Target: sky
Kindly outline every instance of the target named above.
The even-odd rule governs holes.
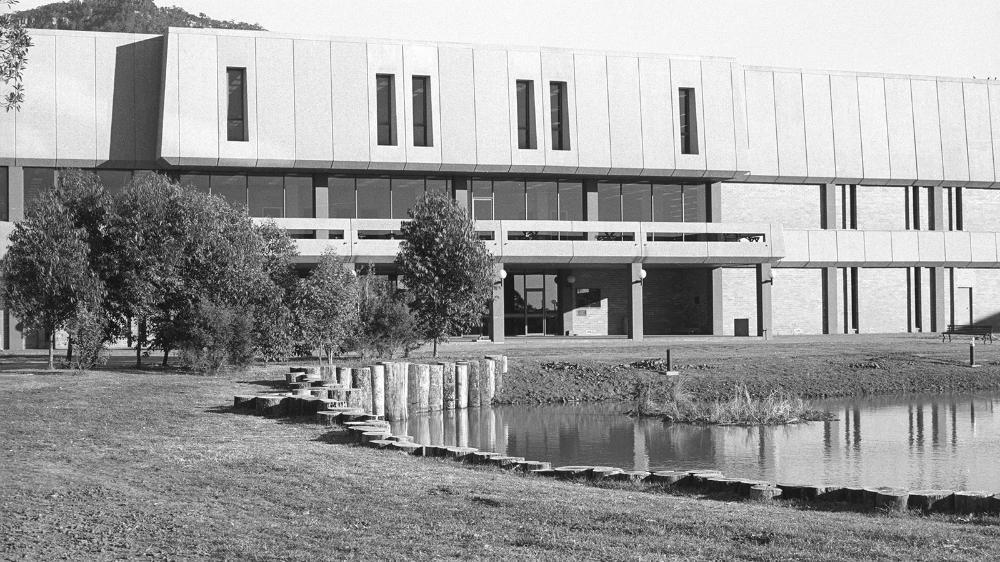
[[[258,23],[271,31],[323,36],[384,38],[551,47],[733,57],[748,65],[969,77],[1000,77],[1000,0],[603,0],[512,0],[491,2],[478,0],[235,0],[156,0],[158,6],[176,5],[194,13],[203,12],[212,17]],[[48,3],[44,0],[21,0],[21,9]]]

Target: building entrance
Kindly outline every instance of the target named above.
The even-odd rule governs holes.
[[[505,335],[510,336],[523,336],[562,335],[561,279],[555,273],[539,272],[533,273],[512,273],[505,279]]]

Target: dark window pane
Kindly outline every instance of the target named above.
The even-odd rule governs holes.
[[[289,218],[311,218],[315,217],[315,212],[313,180],[312,176],[287,176],[284,178],[285,196],[285,216]]]
[[[628,221],[640,221],[647,222],[651,220],[651,197],[649,184],[622,184],[622,198],[623,220]]]
[[[696,112],[695,93],[693,88],[680,88],[678,92],[679,110],[679,118],[681,149],[682,154],[698,154],[698,146]]]
[[[358,218],[391,218],[390,193],[390,178],[357,178]]]
[[[430,90],[430,79],[426,76],[413,76],[412,81],[413,129],[413,142],[414,146],[432,146],[431,123]]]
[[[552,150],[570,150],[568,128],[569,128],[568,117],[568,105],[567,86],[565,82],[550,82],[550,113],[552,144]]]
[[[583,195],[583,188],[582,183],[576,182],[559,182],[559,220],[580,221],[584,220]]]
[[[123,192],[125,187],[132,178],[132,172],[127,170],[95,170],[106,191],[113,194]]]
[[[516,85],[517,107],[518,139],[518,147],[521,149],[532,149],[536,148],[534,106],[533,81],[525,80],[517,80]]]
[[[9,193],[8,168],[0,166],[0,220],[5,221],[10,221],[9,204]]]
[[[527,219],[532,220],[558,220],[558,205],[557,184],[554,182],[542,182],[530,181],[526,183],[527,193]]]
[[[432,178],[426,179],[426,189],[427,193],[438,193],[451,197],[451,187],[450,180],[446,179]]]
[[[655,184],[652,186],[653,208],[653,220],[657,222],[683,222],[683,203],[682,186],[669,184]]]
[[[622,221],[621,193],[621,188],[620,184],[614,183],[598,183],[598,219],[601,221]]]
[[[379,145],[396,145],[396,126],[395,103],[394,75],[380,74],[376,76],[377,86],[377,141]]]
[[[211,193],[221,197],[232,205],[239,207],[247,205],[247,178],[243,175],[223,175],[213,174],[211,177]]]
[[[694,185],[685,185],[683,191],[684,222],[708,222],[707,213],[707,189],[705,185],[700,184]]]
[[[210,176],[205,174],[181,174],[179,177],[179,183],[185,187],[189,187],[201,192],[208,193],[210,190]]]
[[[496,220],[525,220],[525,191],[524,182],[516,181],[496,181],[494,184],[494,216]]]
[[[403,179],[399,178],[395,178],[391,180],[392,192],[392,218],[404,219],[409,218],[408,212],[415,204],[418,198],[424,194],[424,180],[407,178]]]
[[[283,178],[279,176],[250,176],[248,180],[249,202],[249,212],[252,217],[263,217],[280,218],[284,216],[284,197]]]
[[[23,169],[24,177],[24,188],[23,192],[25,213],[29,209],[31,204],[45,191],[53,188],[56,181],[56,170],[53,168],[26,168]]]
[[[227,135],[228,141],[247,141],[246,112],[246,70],[242,68],[227,68],[228,94],[228,105],[227,120],[228,126]]]
[[[328,180],[329,218],[356,218],[356,203],[355,178],[331,177]]]
[[[483,180],[472,180],[473,208],[473,217],[477,220],[493,220],[493,186],[491,181]]]

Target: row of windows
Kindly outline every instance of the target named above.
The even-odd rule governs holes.
[[[398,145],[395,74],[376,74],[376,132],[378,145],[393,146]],[[246,68],[227,68],[228,99],[227,114],[227,140],[232,141],[248,141]],[[430,77],[414,75],[411,79],[412,107],[412,137],[414,146],[433,146],[433,129],[431,85]],[[570,150],[568,84],[562,81],[549,81],[550,132],[553,150]],[[534,101],[534,80],[515,80],[519,149],[537,149],[535,106]],[[682,154],[698,154],[695,93],[693,88],[680,88],[678,92],[680,133],[680,146]]]

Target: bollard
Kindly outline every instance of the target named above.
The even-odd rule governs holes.
[[[384,396],[385,388],[385,364],[377,364],[369,367],[371,375],[371,391],[372,413],[379,416],[384,416],[385,412],[385,400]]]
[[[976,363],[975,356],[975,336],[970,340],[969,349],[969,367],[979,367]]]
[[[442,363],[443,373],[443,381],[442,385],[443,403],[444,410],[454,410],[456,406],[456,382],[455,365],[452,363]]]
[[[469,407],[469,362],[458,362],[455,366],[455,373],[456,403],[455,408],[462,409]]]
[[[398,421],[405,420],[408,414],[407,393],[408,395],[407,380],[408,362],[393,362],[386,365],[385,372],[385,418],[389,421]]]
[[[671,349],[670,351],[669,347],[666,351],[666,359],[667,371],[672,371]]]
[[[429,411],[439,411],[443,409],[444,394],[443,390],[444,376],[444,365],[440,364],[433,364],[429,366],[430,376],[430,380],[428,404]]]

